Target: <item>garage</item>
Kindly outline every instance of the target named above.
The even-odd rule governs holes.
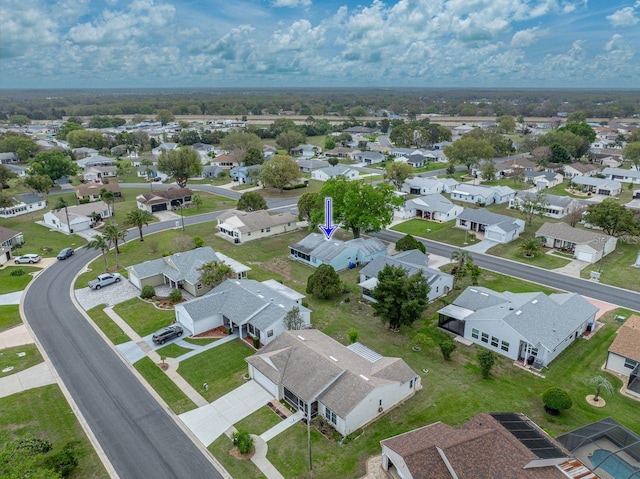
[[[166,211],[167,209],[167,203],[160,203],[151,206],[151,212],[154,213],[160,211]]]
[[[590,263],[594,263],[593,253],[592,253],[585,251],[576,250],[576,257],[578,260],[585,261]]]
[[[504,242],[504,235],[500,232],[487,229],[486,231],[485,229],[485,239],[487,239],[501,243]]]

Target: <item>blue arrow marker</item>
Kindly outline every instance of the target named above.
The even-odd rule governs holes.
[[[330,240],[334,232],[337,230],[338,226],[333,224],[332,211],[332,197],[325,197],[325,225],[319,225],[327,240]]]

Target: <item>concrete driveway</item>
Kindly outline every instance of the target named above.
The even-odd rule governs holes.
[[[471,252],[484,253],[491,248],[501,243],[487,239],[483,239],[483,240],[479,242],[462,248],[463,249]]]
[[[180,419],[205,446],[209,445],[234,424],[251,414],[274,399],[259,385],[255,381],[251,380],[210,404],[180,415]]]
[[[113,306],[139,295],[140,291],[124,277],[121,281],[104,287],[98,290],[92,290],[88,287],[75,290],[76,299],[83,309],[88,310],[98,305],[105,304],[108,306]]]

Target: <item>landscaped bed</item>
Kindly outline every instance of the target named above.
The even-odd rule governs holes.
[[[31,266],[19,265],[8,265],[0,269],[0,294],[5,294],[19,291],[23,291],[34,277],[31,273],[42,270],[40,268]],[[18,274],[16,273],[21,270],[24,274]]]

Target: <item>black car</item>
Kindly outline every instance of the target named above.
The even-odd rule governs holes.
[[[63,260],[72,256],[74,252],[73,248],[68,247],[70,248],[65,248],[58,253],[57,258],[59,260]]]
[[[178,337],[182,336],[183,332],[183,328],[177,325],[173,325],[163,329],[153,334],[152,339],[154,343],[159,344],[164,344],[168,340]]]

